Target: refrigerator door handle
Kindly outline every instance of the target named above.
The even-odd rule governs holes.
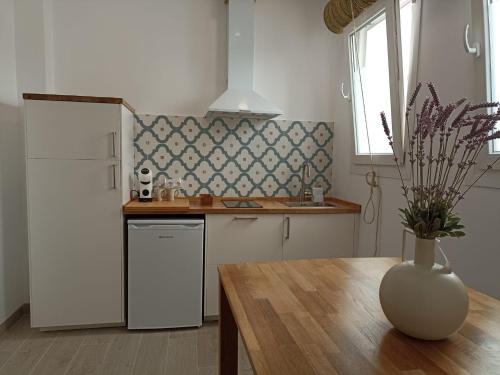
[[[112,189],[115,190],[117,189],[116,176],[116,165],[114,164],[112,164],[112,180],[113,182]]]
[[[117,133],[118,132],[115,131],[111,132],[112,142],[112,157],[115,158],[117,157],[116,148],[116,137]]]
[[[192,230],[199,229],[203,227],[203,224],[198,224],[170,225],[165,225],[157,224],[159,225],[149,224],[129,224],[129,229],[136,230],[148,229],[165,230]]]

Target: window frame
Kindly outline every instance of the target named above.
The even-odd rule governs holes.
[[[466,20],[471,24],[471,28],[470,41],[479,41],[481,53],[479,59],[471,55],[468,55],[470,59],[474,59],[474,71],[475,77],[474,96],[473,98],[476,103],[490,101],[491,97],[491,83],[489,67],[490,63],[489,38],[489,22],[487,8],[489,0],[482,0],[480,1],[471,1],[470,6],[470,18]],[[490,164],[500,155],[490,153],[490,144],[482,149],[478,162],[474,169],[474,174],[469,177],[468,183],[472,182],[479,174],[483,173],[486,168]],[[499,174],[500,170],[500,161],[478,181],[475,186],[496,189],[500,188]]]
[[[471,2],[470,9],[470,19],[468,20],[472,26],[472,31],[471,40],[479,40],[481,50],[481,54],[479,58],[475,59],[476,73],[476,81],[474,97],[476,102],[483,102],[492,101],[491,78],[491,73],[490,69],[491,61],[490,57],[489,28],[488,8],[490,0],[482,0],[475,2]],[[494,160],[500,156],[500,153],[490,153],[491,147],[492,146],[488,145],[483,148],[478,159],[478,163],[474,169],[474,173],[476,176],[483,172]],[[496,188],[500,188],[500,184],[498,181],[498,174],[500,170],[500,161],[493,166],[492,170],[485,174],[477,184],[477,186]]]
[[[390,79],[389,86],[390,90],[391,112],[392,121],[390,125],[394,141],[394,148],[400,164],[404,164],[405,121],[404,116],[406,105],[403,101],[405,97],[402,54],[398,52],[402,50],[402,41],[400,35],[400,0],[382,0],[375,3],[356,19],[357,32],[385,12],[388,61],[389,75]],[[394,155],[390,154],[381,154],[363,155],[357,154],[357,132],[355,118],[354,68],[352,40],[355,33],[352,21],[347,28],[345,33],[349,64],[349,74],[351,90],[351,100],[352,140],[352,163],[356,165],[369,165],[394,166]],[[410,72],[408,86],[410,93],[416,85],[418,78],[418,63],[420,44],[421,0],[408,0],[413,3],[412,42],[413,46],[410,57]]]
[[[493,91],[491,82],[492,80],[492,66],[490,46],[491,47],[489,24],[489,6],[493,2],[490,0],[482,0],[482,12],[483,18],[482,22],[483,26],[484,63],[485,93],[485,101],[489,102],[493,102]],[[485,154],[484,156],[485,160],[484,167],[500,156],[500,151],[492,152],[493,145],[490,142],[485,149]],[[494,165],[494,169],[500,169],[500,165]]]

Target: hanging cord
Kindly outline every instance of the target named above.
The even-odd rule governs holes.
[[[373,256],[379,256],[379,232],[380,216],[382,197],[382,191],[380,186],[377,182],[377,175],[374,169],[373,155],[371,149],[371,144],[368,127],[365,101],[365,97],[360,67],[357,40],[358,31],[354,15],[354,10],[353,1],[350,0],[351,13],[354,33],[354,56],[356,69],[358,74],[361,94],[361,99],[363,110],[364,122],[368,148],[370,159],[370,167],[371,171],[366,173],[365,180],[370,189],[370,194],[367,202],[363,210],[363,222],[370,225],[375,221],[375,242]],[[374,200],[374,192],[375,189],[379,192],[377,206],[375,206]],[[371,206],[372,213],[368,219],[368,210]]]
[[[366,224],[372,224],[377,216],[375,214],[376,210],[375,204],[373,200],[374,190],[378,185],[375,179],[375,175],[376,176],[374,172],[368,172],[365,175],[365,179],[366,183],[370,186],[370,194],[363,213],[363,219]],[[368,208],[371,207],[371,214],[370,218],[367,218],[368,212]]]
[[[379,254],[379,242],[380,222],[380,218],[382,199],[382,190],[376,180],[376,174],[373,172],[367,172],[365,175],[366,184],[370,186],[370,194],[367,202],[364,208],[363,213],[363,221],[367,224],[372,224],[375,222],[376,231],[375,234],[375,245],[374,250],[372,256],[377,257]],[[375,207],[374,196],[374,191],[377,190],[378,194],[377,200],[377,204]],[[371,207],[371,215],[367,215]]]

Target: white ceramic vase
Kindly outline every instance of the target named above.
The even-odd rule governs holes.
[[[391,268],[384,276],[380,286],[379,295],[382,308],[387,318],[398,330],[412,337],[428,340],[436,340],[445,339],[459,330],[462,326],[467,316],[469,305],[469,299],[466,288],[459,278],[448,268],[435,263],[435,240],[417,239],[415,245],[415,260],[403,262]]]

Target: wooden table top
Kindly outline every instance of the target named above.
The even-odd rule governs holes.
[[[462,374],[481,375],[500,374],[500,301],[470,289],[470,312],[463,328],[447,340],[430,342],[413,339],[395,330],[384,316],[379,303],[378,291],[381,278],[390,267],[399,261],[394,258],[354,258],[350,259],[307,260],[219,266],[220,279],[236,322],[248,352],[255,374],[412,374]]]

